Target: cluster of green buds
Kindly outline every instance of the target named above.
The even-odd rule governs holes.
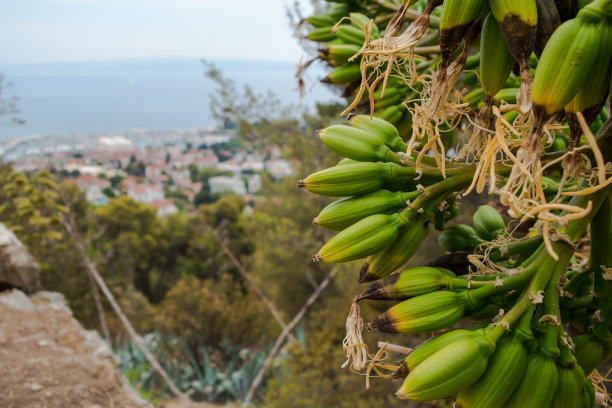
[[[410,86],[397,76],[390,76],[384,81],[372,87],[361,88],[363,75],[371,75],[374,70],[360,66],[360,52],[365,44],[381,40],[381,33],[399,30],[404,22],[418,18],[422,14],[405,8],[405,13],[394,17],[394,12],[400,8],[400,2],[381,2],[368,0],[335,2],[328,12],[305,18],[298,27],[307,31],[301,36],[318,44],[318,54],[316,59],[323,61],[332,69],[320,82],[344,88],[343,96],[353,101],[353,112],[370,113],[397,126],[399,133],[402,137],[409,137],[412,131],[412,117],[408,109],[415,103],[405,101],[416,101],[421,90],[420,85]],[[414,4],[415,8],[425,12],[428,17],[425,26],[435,30],[439,27],[441,10],[434,8],[441,2],[437,0],[426,4]],[[439,46],[424,44],[415,51],[427,54],[434,54],[439,51]],[[435,61],[433,59],[417,66],[415,71],[425,75]],[[444,138],[446,143],[450,143],[453,133],[450,128],[445,128]],[[471,58],[467,66],[473,68],[477,66],[477,58]]]
[[[312,223],[338,232],[313,258],[333,263],[367,258],[359,281],[371,281],[388,275],[406,263],[426,237],[429,223],[433,221],[439,224],[455,216],[453,197],[456,185],[466,185],[470,180],[470,172],[451,172],[446,180],[436,171],[423,171],[416,182],[417,172],[414,166],[414,158],[405,154],[406,145],[393,125],[379,118],[359,115],[351,119],[351,126],[335,125],[319,131],[322,142],[346,158],[335,166],[315,173],[298,182],[299,186],[313,193],[343,198],[325,207]],[[419,183],[428,183],[427,188]]]
[[[612,0],[573,1],[559,0],[342,0],[325,13],[305,19],[312,28],[307,38],[320,44],[318,57],[334,69],[322,81],[343,88],[351,125],[334,125],[318,132],[324,144],[344,158],[336,166],[311,174],[298,184],[312,193],[340,198],[323,209],[312,223],[338,233],[313,256],[314,260],[335,263],[364,259],[356,282],[372,284],[356,297],[350,313],[362,301],[392,301],[393,305],[365,325],[370,332],[437,334],[408,355],[392,377],[404,380],[396,396],[417,401],[455,397],[457,407],[593,407],[596,394],[591,379],[612,354],[612,203],[611,198],[612,126],[608,97],[612,88]],[[507,210],[510,220],[491,206],[481,206],[473,215],[472,224],[447,225],[457,214],[457,198],[472,191],[483,192],[486,184]],[[421,246],[431,226],[441,231],[438,244],[448,253],[420,267],[405,269],[405,265]],[[347,333],[348,347],[363,347],[360,334],[351,341]],[[355,332],[357,318],[349,315],[347,331]],[[357,371],[367,366],[362,360],[350,367]]]
[[[299,186],[315,193],[342,198],[325,207],[314,220],[314,224],[339,232],[314,255],[314,259],[332,263],[366,259],[357,282],[373,282],[355,301],[399,301],[366,325],[368,330],[389,333],[431,333],[447,330],[410,353],[393,377],[404,379],[396,396],[417,401],[433,400],[455,396],[460,407],[531,406],[593,406],[594,389],[587,376],[612,353],[610,330],[612,285],[607,284],[612,263],[612,238],[612,205],[606,189],[572,199],[572,206],[591,209],[590,214],[559,226],[558,233],[567,238],[553,242],[556,259],[549,253],[541,236],[531,234],[519,239],[510,239],[505,220],[495,208],[484,204],[474,213],[472,226],[462,224],[446,225],[456,214],[455,193],[468,187],[474,170],[471,166],[449,166],[446,179],[438,172],[426,170],[417,175],[413,157],[403,153],[404,143],[393,126],[378,118],[354,116],[350,126],[335,125],[318,132],[324,143],[345,158],[334,167],[315,173],[300,181]],[[449,252],[437,265],[401,269],[421,245],[430,225],[443,225],[439,244]],[[590,222],[593,246],[588,271],[572,269],[576,241],[583,237]],[[497,269],[481,268],[469,260],[471,256],[494,263]],[[452,329],[461,320],[475,322],[471,329]],[[445,266],[446,256],[454,259]]]

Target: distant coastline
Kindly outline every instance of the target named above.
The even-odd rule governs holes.
[[[61,62],[30,64],[0,64],[0,71],[13,86],[4,91],[3,97],[18,96],[20,112],[17,116],[27,122],[21,126],[0,126],[0,139],[11,139],[38,135],[101,132],[122,132],[141,129],[146,131],[160,129],[174,130],[187,129],[199,129],[218,125],[209,110],[209,94],[213,92],[215,86],[204,74],[204,67],[199,59],[185,58],[153,58],[126,60]],[[329,101],[337,98],[325,86],[316,86],[304,99],[300,99],[296,89],[295,74],[295,64],[287,62],[236,60],[212,60],[225,76],[235,81],[239,89],[248,84],[258,95],[272,90],[284,105],[311,107],[318,101]],[[307,74],[307,79],[313,86],[317,79],[325,75],[322,67],[314,66]],[[9,117],[0,117],[0,123],[5,124]]]

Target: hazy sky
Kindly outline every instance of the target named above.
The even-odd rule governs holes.
[[[151,57],[192,57],[213,59],[228,58],[290,61],[297,62],[302,53],[288,25],[284,7],[290,0],[32,0],[0,0],[0,64],[63,61],[98,60]]]

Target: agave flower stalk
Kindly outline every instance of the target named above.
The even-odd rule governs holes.
[[[610,327],[612,316],[612,281],[609,276],[612,272],[612,251],[609,250],[612,246],[612,198],[609,194],[595,215],[591,224],[591,249],[589,262],[593,271],[594,285],[594,290],[598,297],[598,307],[601,311],[601,321],[597,322],[592,331],[602,340],[607,341],[611,340]]]

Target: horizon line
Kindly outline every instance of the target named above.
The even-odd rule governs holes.
[[[110,58],[106,59],[83,59],[67,60],[45,61],[17,62],[0,62],[0,67],[11,66],[36,65],[67,64],[72,63],[76,64],[81,63],[94,63],[98,62],[102,63],[109,62],[141,61],[152,60],[188,60],[209,61],[213,62],[220,61],[245,61],[265,63],[273,63],[292,64],[296,65],[300,63],[300,61],[279,60],[265,59],[259,59],[232,57],[213,58],[184,56],[154,56],[148,57],[143,57]]]

